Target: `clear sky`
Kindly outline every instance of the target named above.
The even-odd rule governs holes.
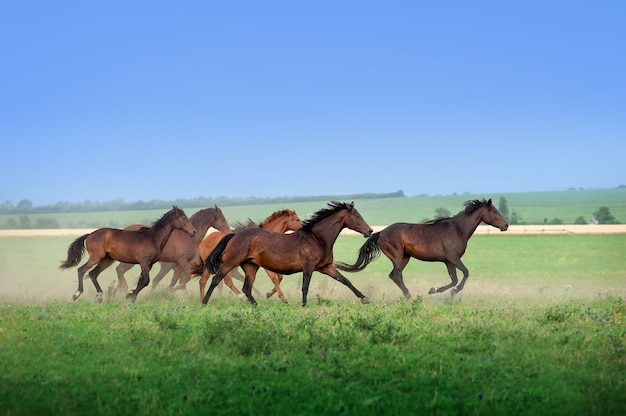
[[[227,196],[262,197],[404,191],[406,195],[464,193],[491,193],[615,187],[626,182],[626,1],[235,1],[7,1],[0,3],[0,137],[2,145],[0,169],[0,202],[30,200],[34,205],[120,199],[127,201]]]

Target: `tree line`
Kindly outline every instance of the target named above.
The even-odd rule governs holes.
[[[223,206],[257,205],[268,204],[276,204],[338,200],[347,200],[406,197],[402,190],[389,193],[365,193],[342,195],[332,195],[277,197],[226,197],[222,196],[214,197],[199,197],[190,199],[158,200],[127,202],[120,199],[108,201],[86,201],[74,203],[68,202],[58,202],[54,205],[34,206],[31,201],[26,199],[22,200],[16,205],[9,201],[5,201],[0,207],[0,214],[29,214],[83,212],[98,212],[170,209],[172,205],[183,206],[187,208],[203,208],[214,205]]]

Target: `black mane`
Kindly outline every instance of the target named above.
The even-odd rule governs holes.
[[[235,233],[248,228],[258,227],[259,226],[256,222],[249,218],[245,221],[238,221],[233,224],[232,229]]]
[[[160,229],[166,226],[171,222],[173,221],[173,219],[176,215],[176,211],[178,211],[183,214],[185,214],[183,210],[178,208],[174,205],[173,207],[170,211],[166,212],[163,216],[155,221],[151,226],[152,229]]]
[[[328,207],[319,210],[309,219],[303,222],[301,229],[305,231],[310,231],[314,225],[327,218],[333,215],[339,211],[343,209],[348,209],[348,204],[335,201],[331,201],[333,202],[328,203]]]
[[[441,217],[431,220],[425,222],[422,224],[435,224],[439,222],[453,218],[462,214],[470,215],[474,212],[481,207],[489,204],[489,201],[484,199],[480,200],[476,199],[474,200],[469,200],[464,203],[464,209],[457,214],[453,217]]]

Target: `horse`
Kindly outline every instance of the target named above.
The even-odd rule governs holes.
[[[403,223],[395,223],[369,237],[360,249],[356,262],[351,265],[340,262],[335,263],[337,268],[343,271],[354,272],[363,270],[368,264],[379,256],[381,251],[392,261],[393,268],[388,277],[402,290],[405,299],[410,299],[411,295],[404,283],[402,272],[412,257],[421,260],[429,262],[443,262],[447,268],[451,283],[441,287],[434,287],[430,289],[429,294],[440,293],[452,288],[452,296],[462,290],[469,275],[469,271],[460,259],[467,249],[467,243],[479,224],[483,222],[504,231],[508,230],[508,224],[490,200],[482,200],[466,201],[463,210],[453,217],[440,218],[419,224]],[[457,269],[462,270],[463,278],[458,286]]]
[[[302,221],[296,213],[296,212],[290,209],[282,209],[274,212],[263,221],[257,224],[250,220],[246,223],[242,223],[235,226],[235,233],[250,228],[259,228],[279,233],[284,233],[287,231],[294,231],[298,229],[302,226]],[[206,284],[210,275],[202,262],[217,245],[222,238],[229,233],[224,232],[214,232],[206,237],[200,244],[198,248],[200,256],[200,262],[195,264],[195,269],[190,274],[201,277],[199,281],[200,295],[201,301],[205,292]],[[271,297],[274,293],[278,293],[279,297],[283,303],[288,303],[280,287],[283,275],[267,270],[265,271],[274,284],[274,288],[266,294],[267,298]],[[240,297],[244,296],[235,286],[232,281],[231,271],[224,276],[223,281],[231,290],[236,296]],[[187,282],[183,282],[183,287]]]
[[[257,305],[251,291],[259,267],[281,274],[303,273],[302,288],[302,307],[306,307],[308,291],[312,273],[316,271],[327,275],[347,286],[364,304],[370,303],[369,299],[353,286],[351,282],[336,269],[333,259],[333,246],[342,229],[349,228],[369,238],[374,232],[354,206],[354,201],[350,204],[332,201],[327,207],[318,211],[298,229],[289,234],[278,233],[258,228],[249,228],[236,233],[228,234],[222,239],[205,260],[205,266],[209,272],[214,275],[208,290],[201,302],[206,305],[214,289],[227,273],[239,265],[244,270],[245,280],[242,290],[252,305]]]
[[[198,251],[198,246],[206,234],[209,228],[212,227],[222,232],[226,232],[231,230],[220,208],[216,206],[200,210],[193,214],[189,219],[191,223],[197,231],[194,237],[190,238],[186,233],[180,230],[174,230],[164,247],[159,258],[161,265],[159,273],[153,278],[152,287],[154,289],[162,279],[170,270],[174,270],[174,274],[170,287],[171,289],[182,274],[188,275],[191,263],[196,259]],[[128,291],[128,286],[124,274],[134,266],[134,264],[121,262],[116,268],[118,280],[118,289],[122,291]],[[134,224],[123,229],[126,230],[135,230],[145,227],[139,224]]]
[[[88,261],[78,268],[78,288],[72,299],[77,300],[83,292],[83,275],[94,266],[89,275],[97,291],[96,300],[101,303],[103,292],[97,280],[98,275],[115,261],[137,264],[141,266],[141,275],[136,288],[126,296],[134,303],[138,293],[149,284],[149,272],[152,266],[158,259],[172,232],[176,229],[182,230],[190,237],[196,236],[196,230],[182,209],[174,207],[150,226],[133,231],[111,228],[101,228],[78,238],[69,245],[67,259],[60,265],[61,269],[71,268],[79,264],[83,255],[87,251],[89,255]]]

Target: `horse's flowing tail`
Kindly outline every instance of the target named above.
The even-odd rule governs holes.
[[[217,273],[221,265],[223,253],[228,243],[235,235],[235,233],[231,233],[222,238],[219,242],[207,257],[205,261],[205,266],[209,272],[209,273],[213,274]]]
[[[335,267],[342,271],[353,272],[362,271],[366,266],[380,255],[381,250],[378,244],[378,240],[380,233],[378,232],[369,237],[362,247],[360,248],[358,257],[355,263],[351,265],[341,262],[336,262]]]
[[[70,268],[76,266],[80,262],[83,255],[85,251],[85,247],[84,243],[89,234],[84,234],[83,236],[79,237],[72,243],[70,245],[68,249],[68,256],[66,260],[60,264],[60,268],[65,269]]]

